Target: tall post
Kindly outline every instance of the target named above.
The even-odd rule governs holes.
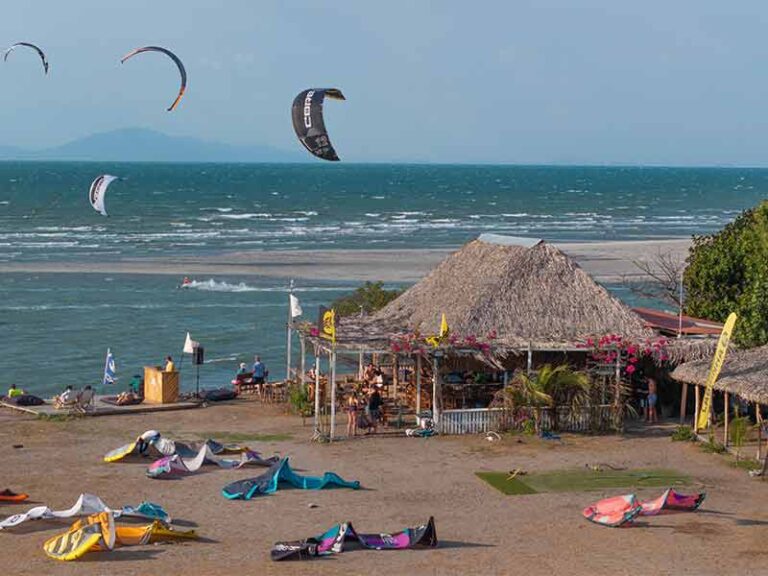
[[[698,433],[698,423],[700,407],[700,392],[698,384],[694,384],[695,388],[694,387],[695,395],[695,405],[693,430],[694,434]]]
[[[330,437],[330,441],[332,442],[334,438],[335,428],[336,404],[336,353],[335,346],[334,344],[330,357],[331,368],[329,381],[331,389],[330,391],[331,405]]]
[[[758,437],[758,442],[757,459],[758,461],[762,460],[762,420],[761,407],[759,403],[755,403],[755,420],[757,425]]]
[[[689,384],[683,382],[682,385],[681,399],[680,414],[680,425],[684,425],[687,413],[687,399]]]
[[[286,358],[286,376],[285,378],[286,382],[291,379],[291,361],[292,349],[291,351],[292,343],[292,326],[293,320],[290,303],[291,299],[290,296],[293,295],[294,282],[291,278],[289,285],[289,300],[287,324],[287,335]]]
[[[300,382],[302,389],[305,389],[306,355],[306,346],[304,337],[300,335],[300,354],[301,352],[300,361]]]
[[[437,356],[433,356],[433,372],[432,405],[432,417],[435,424],[437,427],[439,420],[438,393],[439,365],[439,360]]]
[[[321,398],[320,387],[320,349],[316,345],[315,350],[315,371],[314,404],[315,408],[314,413],[314,421],[315,433],[319,432],[320,396]]]
[[[723,444],[726,448],[728,445],[729,418],[730,407],[729,406],[729,394],[727,390],[724,393],[725,412],[724,417],[724,437]]]
[[[416,359],[416,414],[418,420],[421,409],[421,379],[422,359],[420,353]]]
[[[684,268],[680,269],[679,290],[679,318],[678,333],[677,337],[681,338],[682,334],[683,312],[684,301],[683,286],[683,278]]]
[[[528,343],[527,358],[527,375],[530,376],[532,372],[532,347],[530,342]]]

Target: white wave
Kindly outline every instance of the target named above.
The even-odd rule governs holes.
[[[304,215],[305,216],[317,216],[318,214],[318,212],[314,211],[295,211],[295,213]]]
[[[260,289],[255,287],[250,286],[242,282],[236,284],[232,284],[224,281],[219,282],[213,279],[210,279],[206,281],[200,281],[194,280],[190,283],[183,286],[186,289],[193,289],[216,292],[234,292],[238,293],[243,292],[251,292],[260,291]]]
[[[381,216],[381,214],[379,213],[366,213],[364,214],[366,217],[373,218],[377,218]]]

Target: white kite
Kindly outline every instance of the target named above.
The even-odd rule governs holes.
[[[88,198],[93,208],[104,216],[108,216],[105,207],[105,196],[107,189],[111,183],[119,177],[106,174],[97,177],[90,186]]]

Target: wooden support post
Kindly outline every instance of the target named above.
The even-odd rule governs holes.
[[[419,418],[419,414],[421,410],[421,379],[422,359],[420,353],[416,360],[416,405],[415,409],[416,411],[417,419]]]
[[[331,388],[330,392],[331,404],[330,438],[329,442],[332,442],[334,438],[335,428],[336,406],[336,356],[335,345],[334,348],[330,355],[330,361],[331,365],[330,370],[330,376],[329,380]]]
[[[729,394],[726,390],[724,393],[724,400],[725,404],[724,411],[725,409],[724,418],[724,437],[723,444],[726,448],[728,445],[728,440],[729,418]]]
[[[532,372],[532,355],[533,353],[531,344],[529,341],[528,345],[527,356],[527,375],[530,376]]]
[[[695,393],[695,407],[693,419],[694,420],[693,425],[693,432],[698,434],[698,422],[700,407],[700,390],[698,384],[696,384],[694,389]]]
[[[439,419],[438,397],[439,377],[439,358],[433,355],[433,379],[432,402],[432,417],[435,424],[437,426]]]
[[[316,346],[315,353],[315,383],[314,392],[315,396],[314,401],[315,410],[314,417],[314,423],[315,433],[319,432],[319,423],[320,401],[321,394],[320,391],[320,351]]]
[[[687,399],[689,384],[685,383],[682,383],[681,401],[680,410],[680,418],[679,422],[682,426],[685,422],[687,413]]]
[[[300,335],[300,381],[302,389],[305,389],[306,369],[306,345],[304,337]]]
[[[758,444],[757,457],[758,461],[762,460],[762,419],[761,408],[759,403],[755,403],[755,418],[757,426],[758,434]]]

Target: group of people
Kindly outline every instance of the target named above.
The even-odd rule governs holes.
[[[344,409],[347,414],[347,436],[357,436],[357,429],[364,429],[368,433],[372,432],[374,433],[378,432],[378,428],[383,419],[383,401],[380,390],[376,385],[369,387],[365,387],[359,392],[354,389],[349,392],[346,397],[344,403]]]

